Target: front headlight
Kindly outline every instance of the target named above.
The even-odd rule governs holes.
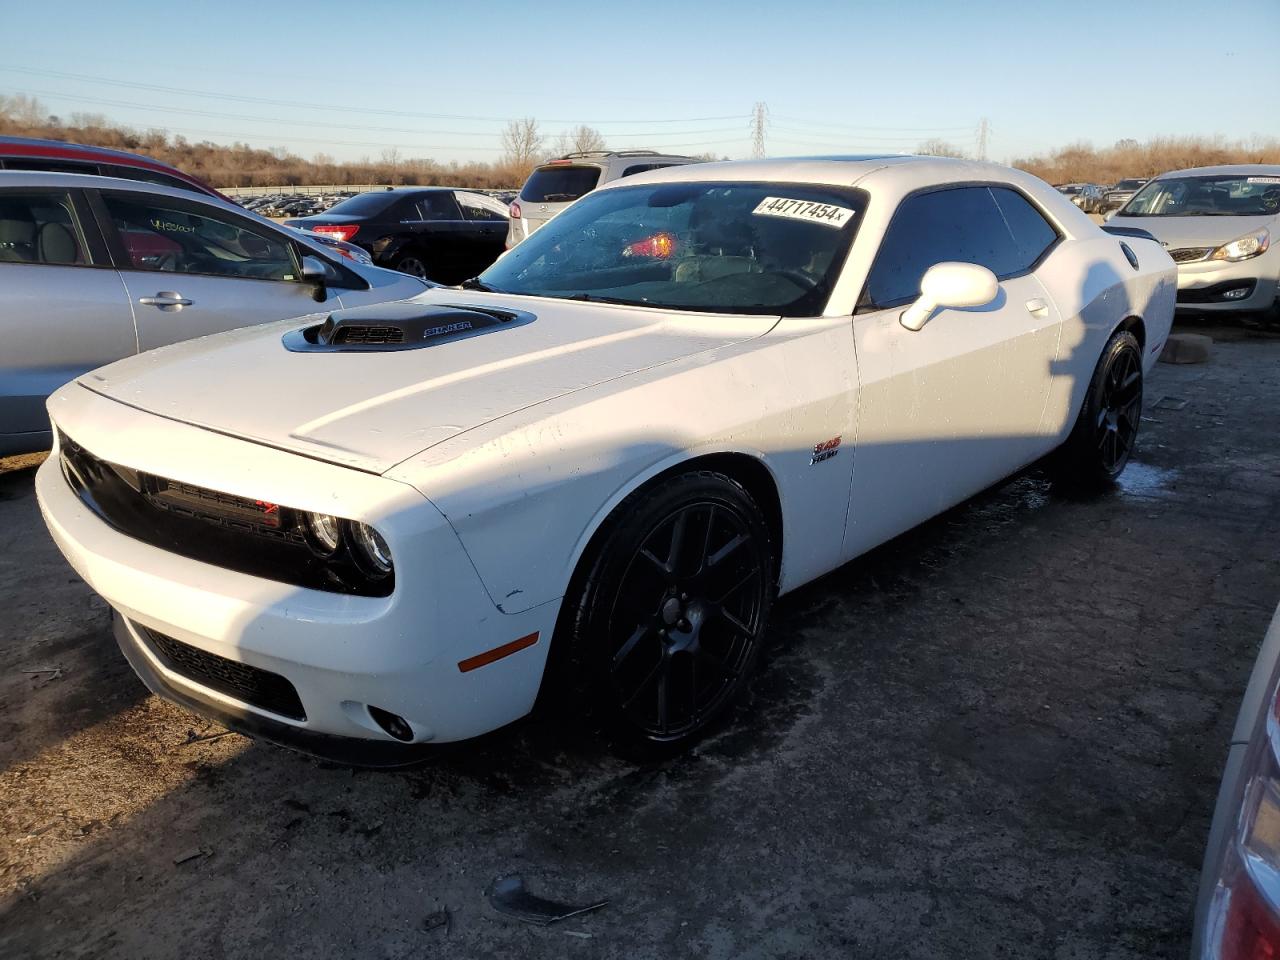
[[[384,538],[371,526],[358,522],[352,522],[350,530],[355,549],[355,555],[358,563],[377,577],[390,573],[392,566],[392,560],[390,550]]]
[[[1269,247],[1270,238],[1269,231],[1264,227],[1256,231],[1240,237],[1215,249],[1208,259],[1210,260],[1235,262],[1255,257],[1265,252]]]

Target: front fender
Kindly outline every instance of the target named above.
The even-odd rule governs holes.
[[[578,562],[601,525],[631,492],[672,467],[709,455],[730,453],[752,457],[768,470],[778,493],[784,527],[781,589],[788,589],[839,565],[853,460],[849,447],[816,459],[815,446],[851,441],[854,435],[856,375],[848,318],[835,318],[774,338],[766,345],[745,343],[631,376],[625,386],[614,382],[555,399],[521,414],[454,438],[386,474],[411,484],[431,500],[452,524],[492,598],[504,613],[516,613],[564,595]]]

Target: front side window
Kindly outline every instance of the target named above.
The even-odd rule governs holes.
[[[69,195],[65,192],[50,192],[32,191],[19,193],[0,192],[0,263],[34,263],[56,265],[84,265],[88,263],[84,239]]]
[[[1256,175],[1172,177],[1149,182],[1119,212],[1118,216],[1164,217],[1183,216],[1268,216],[1280,212],[1280,176]]]
[[[448,190],[421,195],[417,200],[417,207],[420,219],[426,221],[439,221],[460,219],[456,203]]]
[[[125,252],[128,269],[281,281],[296,281],[298,273],[291,244],[263,230],[250,229],[229,218],[224,219],[213,213],[196,213],[187,207],[164,198],[103,193],[102,197]]]
[[[974,186],[939,190],[905,198],[894,215],[869,274],[865,298],[872,307],[897,306],[917,299],[923,274],[936,263],[953,261],[983,265],[1002,279],[1027,271],[1057,238],[1057,234],[1032,205],[1016,191],[1002,187]]]
[[[866,193],[849,188],[803,184],[737,182],[662,184],[616,188],[589,195],[552,220],[483,273],[479,282],[493,289],[526,295],[610,302],[708,312],[816,317],[825,305],[865,210]]]

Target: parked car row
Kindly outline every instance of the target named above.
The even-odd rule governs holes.
[[[267,217],[308,216],[323,212],[339,202],[356,195],[358,191],[350,190],[321,195],[306,195],[294,193],[249,197],[232,197],[233,201],[248,209]]]
[[[1075,205],[1088,214],[1101,213],[1104,200],[1104,187],[1090,183],[1069,183],[1055,186],[1057,190],[1069,198]]]

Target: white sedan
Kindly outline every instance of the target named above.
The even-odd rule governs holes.
[[[316,753],[368,764],[394,763],[420,753],[422,744],[471,738],[525,716],[544,687],[629,742],[678,746],[700,736],[743,688],[763,643],[771,601],[1046,456],[1068,480],[1104,484],[1123,471],[1138,432],[1144,379],[1171,330],[1176,270],[1155,241],[1109,235],[1043,181],[997,165],[910,156],[693,164],[629,178],[589,195],[462,288],[435,288],[406,303],[337,311],[167,347],[87,374],[50,398],[58,449],[39,471],[37,492],[50,532],[72,565],[117,611],[117,641],[150,688],[234,727]]]

